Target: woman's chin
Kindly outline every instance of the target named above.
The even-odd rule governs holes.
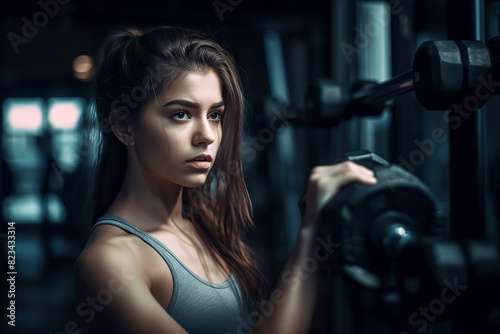
[[[191,188],[196,188],[200,187],[204,185],[206,180],[206,176],[202,177],[201,177],[195,180],[191,180],[187,181],[183,184],[184,187]]]

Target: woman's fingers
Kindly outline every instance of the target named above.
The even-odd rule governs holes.
[[[378,183],[373,171],[365,167],[350,161],[337,164],[322,166],[316,166],[311,172],[305,196],[301,200],[301,202],[307,201],[306,206],[306,211],[314,210],[312,211],[314,217],[328,201],[344,186],[353,182],[359,182],[363,184],[372,185]],[[301,205],[299,201],[299,207]],[[303,213],[301,209],[301,214]]]
[[[378,181],[373,171],[361,165],[357,164],[353,162],[346,162],[346,167],[347,171],[341,181],[342,185],[343,186],[349,183],[357,181],[364,184],[371,185],[376,184]]]
[[[372,170],[358,164],[348,161],[340,164],[341,168],[341,177],[337,179],[341,187],[347,184],[352,182],[357,181],[368,184],[375,184],[377,181]]]
[[[349,161],[338,164],[315,167],[312,171],[309,179],[309,183],[313,183],[313,188],[328,186],[329,190],[335,192],[343,186],[349,183],[356,181],[367,184],[375,184],[377,180],[374,175],[373,171],[363,166],[350,161]]]

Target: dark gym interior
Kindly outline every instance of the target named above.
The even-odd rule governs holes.
[[[315,0],[311,1],[285,0],[258,1],[242,0],[147,0],[137,1],[97,0],[0,0],[0,47],[1,211],[0,243],[2,251],[0,333],[83,333],[74,298],[73,265],[88,235],[83,222],[83,203],[88,187],[87,177],[93,168],[92,134],[82,130],[91,106],[92,93],[88,70],[105,35],[124,27],[150,28],[165,25],[178,25],[208,32],[235,56],[248,105],[242,148],[245,179],[253,205],[253,216],[257,229],[247,234],[248,243],[257,252],[264,276],[274,285],[293,246],[301,221],[298,203],[312,167],[349,159],[377,170],[381,181],[376,195],[352,186],[343,193],[345,202],[331,202],[321,218],[341,246],[338,256],[339,270],[328,296],[329,311],[320,315],[329,324],[310,333],[500,333],[500,112],[500,0]],[[15,327],[9,324],[9,288],[15,275]],[[15,268],[8,269],[9,234],[15,229]]]

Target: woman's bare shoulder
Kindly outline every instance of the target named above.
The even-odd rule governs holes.
[[[140,244],[137,240],[137,238],[114,226],[108,225],[102,225],[95,228],[89,237],[87,243],[75,262],[74,271],[75,279],[83,279],[84,282],[86,277],[91,276],[94,281],[97,277],[95,276],[108,276],[111,272],[125,268],[129,270],[140,271],[139,265],[141,262],[139,252]]]
[[[78,315],[82,316],[89,333],[161,333],[181,333],[186,333],[165,310],[168,303],[160,304],[151,290],[151,273],[149,267],[155,268],[151,263],[147,250],[147,245],[135,236],[108,225],[97,226],[92,233],[86,246],[76,261],[74,268],[75,298]],[[168,280],[161,284],[170,284]],[[97,305],[98,309],[89,305]]]

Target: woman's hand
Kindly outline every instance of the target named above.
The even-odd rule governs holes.
[[[327,257],[333,260],[333,256],[318,255],[322,248],[318,248],[317,235],[316,217],[321,209],[338,191],[341,187],[349,183],[357,181],[366,184],[373,184],[377,183],[374,173],[368,169],[352,162],[345,162],[337,164],[322,166],[317,166],[313,168],[310,174],[306,191],[299,202],[299,207],[304,206],[301,210],[303,217],[303,224],[291,254],[284,268],[276,290],[281,294],[283,302],[276,305],[273,313],[266,317],[260,326],[254,327],[253,333],[258,334],[278,333],[297,334],[309,333],[311,328],[315,331],[318,327],[311,327],[311,320],[315,310],[320,314],[323,310],[316,303],[320,294],[323,298],[318,302],[322,303],[330,297],[329,290],[333,279],[327,275],[320,281],[320,267],[329,266]],[[329,314],[330,310],[328,304],[322,306],[327,309],[324,314]],[[310,261],[315,268],[311,270]]]
[[[317,166],[313,168],[310,174],[306,191],[298,203],[303,219],[304,224],[312,224],[316,221],[320,211],[333,197],[342,187],[351,182],[358,182],[369,185],[377,184],[377,180],[374,175],[373,171],[365,167],[350,161],[346,161],[338,164]]]

